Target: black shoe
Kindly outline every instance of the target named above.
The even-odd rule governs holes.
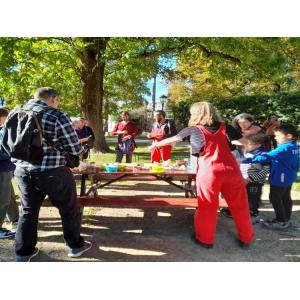
[[[16,261],[19,262],[30,262],[32,258],[36,256],[37,254],[38,256],[39,250],[38,248],[35,248],[34,252],[31,255],[25,256],[16,255]]]
[[[92,246],[92,243],[88,241],[84,241],[84,243],[82,247],[80,248],[74,249],[70,249],[68,255],[68,257],[72,257],[75,258],[79,257],[84,253],[89,250]]]
[[[285,231],[289,228],[291,227],[291,223],[290,221],[280,222],[276,220],[272,222],[264,222],[263,225],[267,228],[273,230],[280,230],[278,231],[282,230]]]
[[[204,248],[208,249],[213,248],[213,244],[207,244],[202,242],[197,239],[196,238],[195,234],[192,234],[191,236],[191,240],[196,244],[202,246]]]
[[[242,241],[239,239],[237,239],[237,241],[239,245],[240,248],[245,249],[250,249],[252,244],[253,243],[246,243]]]

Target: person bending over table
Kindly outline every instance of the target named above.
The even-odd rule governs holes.
[[[238,165],[234,157],[231,152],[232,147],[230,141],[241,137],[233,127],[222,121],[214,107],[209,102],[199,102],[192,105],[190,109],[191,116],[189,122],[189,126],[181,131],[175,136],[158,142],[154,142],[148,149],[152,151],[155,148],[171,144],[175,142],[180,141],[186,136],[190,136],[192,151],[193,155],[197,157],[198,163],[196,175],[196,184],[198,203],[198,207],[195,213],[194,220],[195,234],[191,236],[194,242],[203,247],[210,248],[213,246],[217,220],[217,213],[219,205],[219,194],[222,193],[229,207],[238,232],[238,241],[240,246],[247,248],[254,239],[254,232],[250,217],[247,194],[243,178]]]

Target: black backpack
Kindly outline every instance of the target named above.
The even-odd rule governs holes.
[[[41,113],[51,108],[36,106],[32,109],[27,108],[26,105],[19,105],[10,112],[4,125],[3,132],[3,138],[1,146],[1,150],[5,152],[13,158],[29,162],[34,164],[38,164],[42,161],[44,153],[42,145],[44,140],[49,141],[45,138],[43,138],[42,130],[40,125],[41,121]]]

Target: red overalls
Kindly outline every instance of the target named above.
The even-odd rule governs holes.
[[[253,242],[254,233],[249,211],[246,188],[238,165],[230,150],[227,140],[225,123],[222,122],[219,129],[214,133],[210,132],[202,126],[197,126],[204,136],[205,142],[205,146],[203,151],[198,159],[198,165],[197,169],[196,182],[198,202],[198,207],[195,213],[194,220],[196,239],[206,244],[213,244],[217,221],[217,213],[219,205],[219,193],[223,195],[227,203],[238,232],[240,241],[247,243]]]
[[[160,162],[161,158],[164,161],[171,159],[171,145],[167,145],[165,146],[154,148],[151,152],[151,162]],[[164,126],[159,127],[155,126],[153,126],[152,131],[151,133],[154,134],[163,135],[164,137],[165,133]],[[153,140],[158,142],[164,139],[163,137],[161,138],[154,137]]]

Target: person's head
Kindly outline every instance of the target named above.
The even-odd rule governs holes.
[[[9,113],[9,110],[7,108],[3,107],[1,107],[0,110],[0,125],[4,124],[5,121]]]
[[[246,130],[250,128],[254,122],[254,118],[251,114],[245,113],[241,113],[234,118],[232,123],[233,127],[237,129],[242,131]]]
[[[81,124],[80,118],[76,118],[78,117],[70,119],[72,120],[72,122],[73,128],[78,130],[79,128],[80,130],[80,122]]]
[[[56,108],[58,107],[60,102],[60,98],[58,92],[52,88],[50,87],[42,87],[37,89],[34,95],[34,99],[36,100],[40,100],[44,101],[47,105],[51,107]]]
[[[221,122],[222,121],[217,111],[213,105],[208,102],[197,102],[192,105],[190,109],[190,114],[191,114],[189,122],[189,126],[204,125],[210,126],[217,122]]]
[[[280,126],[274,128],[275,139],[279,145],[287,142],[290,141],[296,141],[299,135],[296,129],[293,125],[289,124],[285,123],[287,124],[278,125]]]
[[[162,122],[164,121],[166,117],[166,113],[162,110],[156,110],[154,113],[154,114],[153,118],[158,122]]]
[[[263,146],[266,145],[268,137],[263,133],[259,132],[261,133],[251,134],[245,137],[246,141],[245,147],[246,151],[250,152],[255,150],[261,147],[265,147]]]
[[[126,111],[122,111],[121,114],[121,119],[126,122],[128,122],[130,120],[130,116],[128,112]]]
[[[85,125],[85,123],[84,119],[80,118],[80,120],[79,118],[76,125],[77,129],[82,130]]]

